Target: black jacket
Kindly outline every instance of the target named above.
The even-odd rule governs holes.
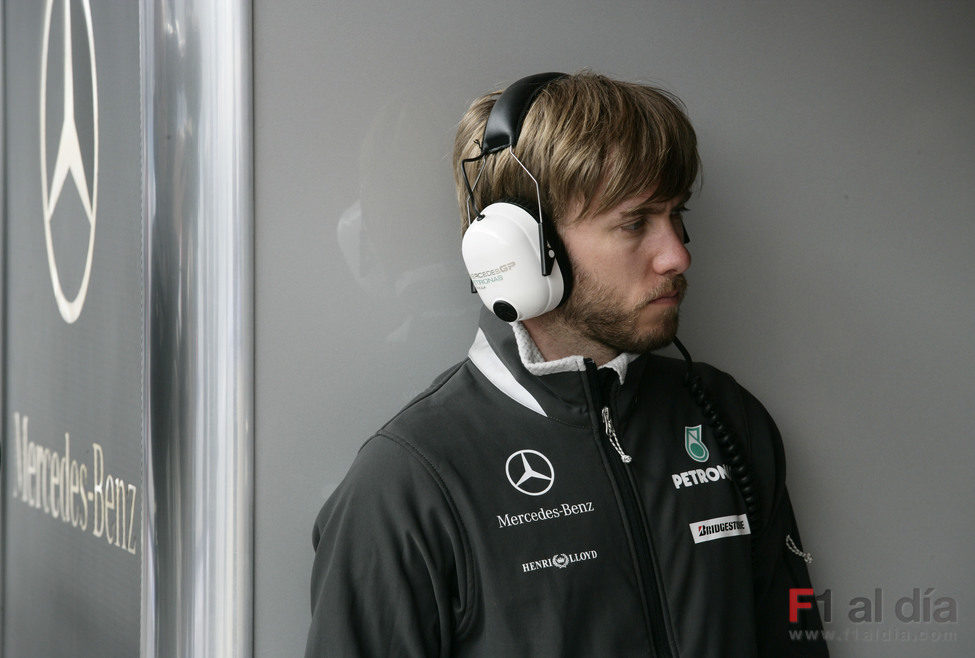
[[[789,588],[810,588],[805,561],[786,544],[802,547],[784,483],[785,467],[780,436],[764,408],[729,376],[705,365],[694,366],[727,422],[737,433],[759,484],[762,528],[749,527],[743,501],[731,479],[707,422],[683,383],[684,363],[648,353],[618,368],[626,375],[571,357],[549,374],[531,375],[520,356],[512,327],[485,313],[469,358],[442,375],[364,445],[346,477],[323,507],[314,527],[315,556],[311,590],[312,618],[306,656],[811,656],[827,656],[825,642],[792,639],[788,633],[822,628],[817,609],[799,611],[799,624],[789,624]]]

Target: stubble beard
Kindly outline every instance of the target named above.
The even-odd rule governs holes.
[[[589,272],[581,271],[576,268],[573,291],[562,308],[560,322],[565,330],[576,332],[583,337],[617,352],[643,353],[665,347],[673,341],[679,325],[679,311],[678,306],[660,308],[660,317],[650,329],[640,329],[637,324],[641,312],[657,297],[679,291],[682,297],[688,285],[682,274],[669,279],[653,290],[637,306],[626,306],[617,293],[595,280]]]

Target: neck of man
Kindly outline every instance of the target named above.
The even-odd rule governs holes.
[[[561,313],[557,309],[538,317],[524,320],[523,324],[542,355],[548,361],[554,361],[565,357],[579,355],[593,360],[597,366],[601,366],[618,356],[621,352],[583,334],[576,328],[565,321]]]

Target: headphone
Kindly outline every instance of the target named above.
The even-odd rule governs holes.
[[[471,281],[471,291],[479,294],[483,303],[501,319],[508,322],[536,317],[556,308],[569,296],[572,278],[567,255],[554,227],[542,212],[538,181],[513,153],[526,115],[534,100],[547,84],[566,75],[561,73],[540,73],[520,79],[507,88],[497,100],[488,116],[478,155],[461,161],[461,167],[468,195],[468,226],[462,241],[462,253]],[[492,202],[471,218],[471,207],[475,208],[474,191],[480,177],[480,170],[472,186],[467,176],[466,165],[486,158],[505,149],[512,150],[511,155],[535,184],[536,200],[505,199]]]

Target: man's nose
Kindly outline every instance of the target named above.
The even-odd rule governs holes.
[[[691,255],[684,243],[683,230],[678,226],[669,225],[657,236],[652,265],[655,273],[663,275],[673,275],[680,274],[687,270],[691,263]]]

